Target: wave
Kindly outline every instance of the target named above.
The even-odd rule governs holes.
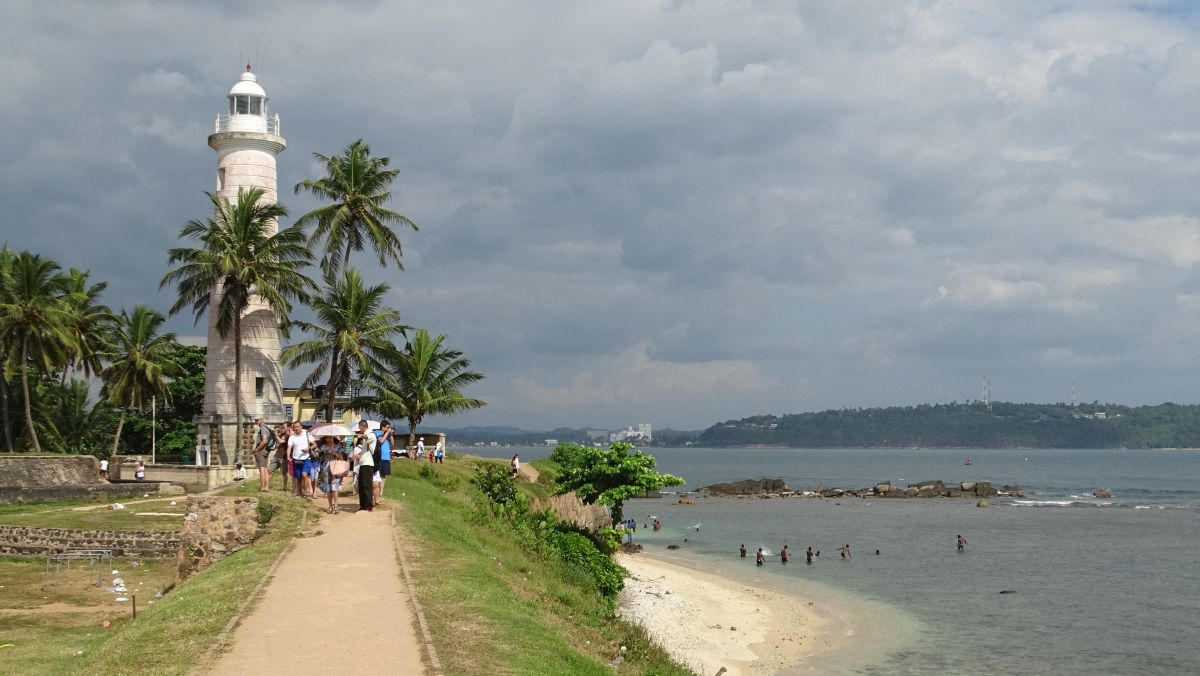
[[[1149,505],[1143,504],[1126,504],[1114,501],[1100,501],[1093,499],[1030,500],[1019,500],[1010,501],[1012,505],[1022,507],[1084,507],[1105,508],[1160,509],[1193,509],[1192,505],[1170,503]]]

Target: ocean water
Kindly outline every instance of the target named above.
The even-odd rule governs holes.
[[[971,499],[698,499],[694,505],[677,505],[671,498],[629,501],[625,513],[643,522],[655,514],[665,526],[659,534],[640,527],[636,537],[652,554],[809,598],[851,600],[878,625],[839,661],[800,666],[795,673],[931,674],[1200,674],[1200,451],[1032,450],[1017,451],[729,449],[652,449],[661,470],[688,478],[688,487],[748,478],[783,478],[792,488],[828,487],[861,488],[886,479],[898,484],[934,479],[950,482],[980,480],[1020,485],[1030,492],[1026,499],[993,498],[984,510]],[[761,545],[775,554],[787,543],[794,561],[785,567],[774,557],[761,570],[754,565],[752,552]],[[813,566],[805,566],[803,554],[808,545],[822,553]],[[850,543],[853,559],[842,562],[834,548]],[[1098,500],[1089,494],[1098,487],[1112,491],[1112,499]],[[960,533],[969,541],[965,553],[956,553],[955,538]],[[544,454],[544,448],[522,452],[525,461]],[[752,556],[739,560],[737,550],[744,542]]]

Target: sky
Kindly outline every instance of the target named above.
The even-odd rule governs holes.
[[[689,430],[748,415],[979,399],[985,376],[997,401],[1069,401],[1073,385],[1081,402],[1196,403],[1200,369],[1200,5],[1180,1],[710,1],[206,2],[8,2],[0,29],[0,242],[45,254],[110,283],[104,300],[115,307],[146,304],[165,310],[175,297],[157,286],[183,223],[208,216],[204,191],[214,188],[216,156],[205,141],[246,61],[252,61],[289,145],[279,159],[280,199],[296,217],[317,205],[291,187],[322,172],[312,153],[334,154],[359,137],[400,169],[391,205],[421,226],[404,240],[404,272],[357,257],[367,279],[390,284],[389,300],[406,323],[443,334],[488,378],[468,391],[490,405],[442,424],[623,427],[637,422]],[[194,341],[204,333],[182,314],[168,328]]]

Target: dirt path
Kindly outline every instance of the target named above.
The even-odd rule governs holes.
[[[411,600],[404,586],[393,543],[391,511],[379,508],[369,513],[355,513],[348,500],[342,499],[342,513],[322,516],[315,528],[324,534],[299,540],[268,583],[256,607],[239,623],[224,653],[203,673],[241,676],[247,673],[300,675],[337,673],[426,674]]]
[[[530,483],[536,483],[540,475],[537,469],[528,463],[522,462],[520,465],[520,474],[526,478]]]

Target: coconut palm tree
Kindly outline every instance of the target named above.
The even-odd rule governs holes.
[[[370,157],[370,148],[361,138],[345,148],[341,155],[327,156],[315,152],[313,157],[325,165],[326,175],[319,179],[302,181],[293,188],[298,195],[303,190],[328,203],[306,214],[296,221],[296,226],[303,228],[313,223],[317,224],[310,237],[310,246],[324,240],[325,254],[320,264],[325,272],[336,272],[347,267],[352,251],[363,251],[368,242],[378,256],[380,265],[386,267],[389,258],[402,270],[402,244],[391,226],[400,226],[418,230],[417,225],[407,217],[384,206],[392,195],[388,188],[400,171],[388,168],[389,157]]]
[[[173,377],[181,371],[175,359],[179,347],[174,333],[159,333],[166,318],[160,312],[138,304],[131,313],[123,310],[117,318],[112,335],[113,344],[108,356],[110,364],[102,372],[106,397],[109,403],[120,408],[120,415],[113,441],[112,454],[116,454],[127,410],[131,408],[140,411],[156,396],[168,400],[169,394],[166,378]]]
[[[416,430],[426,415],[437,414],[452,414],[483,407],[487,402],[465,396],[460,390],[485,378],[483,374],[469,370],[470,362],[461,352],[443,346],[445,334],[432,338],[426,329],[420,329],[402,352],[390,359],[387,370],[368,374],[366,385],[373,394],[363,398],[359,404],[392,418],[407,418],[409,430],[409,447],[416,444]]]
[[[61,385],[65,388],[69,369],[81,370],[86,379],[100,371],[102,366],[102,356],[106,350],[110,331],[115,318],[111,310],[97,299],[107,286],[106,282],[89,284],[90,273],[72,268],[67,272],[67,301],[71,312],[67,325],[72,338],[68,346],[69,360],[62,370]]]
[[[65,364],[71,339],[69,325],[71,310],[65,299],[68,289],[68,280],[56,262],[36,254],[22,252],[15,255],[8,264],[7,289],[0,301],[0,342],[9,354],[7,372],[19,367],[24,401],[24,416],[27,430],[33,450],[40,453],[41,447],[32,415],[29,381],[29,369],[31,365],[44,375]],[[15,365],[10,361],[18,354]]]
[[[234,386],[237,402],[239,428],[241,423],[242,317],[254,298],[261,299],[269,306],[282,326],[286,328],[293,300],[304,300],[314,284],[302,271],[312,260],[299,227],[291,227],[275,232],[276,220],[288,213],[282,205],[264,200],[262,188],[240,189],[235,203],[205,192],[214,207],[214,216],[203,221],[191,220],[181,229],[180,238],[196,240],[200,246],[173,248],[168,251],[169,264],[179,264],[162,278],[160,287],[176,284],[178,299],[169,311],[173,314],[190,305],[197,324],[215,297],[216,327],[223,339],[232,334],[235,355]],[[235,434],[235,458],[240,462],[243,434]]]
[[[400,322],[400,314],[394,309],[383,307],[384,297],[390,288],[385,283],[365,288],[357,270],[347,269],[338,278],[331,272],[324,276],[325,288],[323,294],[310,299],[310,307],[316,316],[314,322],[296,320],[293,324],[312,336],[311,340],[288,346],[282,353],[281,360],[289,369],[311,364],[317,365],[301,386],[309,388],[328,372],[326,412],[326,420],[332,421],[336,393],[351,381],[352,371],[363,373],[385,369],[384,362],[397,351],[392,340],[398,336],[403,337],[407,327]]]
[[[8,384],[10,368],[12,361],[9,357],[15,352],[10,344],[0,343],[0,354],[5,355],[0,360],[0,422],[3,426],[4,448],[8,451],[14,450],[11,421],[9,415]],[[12,267],[15,256],[6,245],[0,246],[0,306],[4,306],[10,296],[12,284]],[[0,340],[4,333],[3,326],[0,326]]]

